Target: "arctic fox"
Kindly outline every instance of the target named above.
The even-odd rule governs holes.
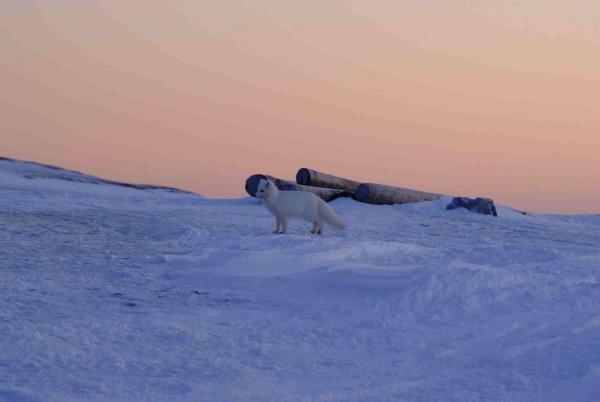
[[[262,199],[265,206],[276,218],[276,230],[272,233],[281,234],[285,234],[287,230],[288,219],[292,217],[298,217],[313,223],[312,234],[322,234],[323,230],[323,221],[339,229],[343,229],[345,225],[341,219],[326,202],[314,194],[309,192],[295,191],[280,191],[273,182],[266,180],[260,180],[256,194],[257,197]]]

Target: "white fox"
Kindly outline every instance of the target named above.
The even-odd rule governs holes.
[[[265,206],[276,218],[276,230],[272,233],[281,234],[285,234],[287,230],[288,219],[292,217],[298,217],[313,223],[312,234],[322,234],[323,230],[323,221],[339,229],[343,229],[346,226],[342,220],[327,203],[313,193],[298,191],[280,191],[273,182],[266,180],[260,180],[256,193],[257,197],[262,199]]]

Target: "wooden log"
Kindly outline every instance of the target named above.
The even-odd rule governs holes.
[[[300,168],[296,175],[296,182],[301,185],[320,187],[331,188],[354,192],[361,183],[359,182],[339,177],[307,168]]]
[[[371,183],[363,183],[358,186],[353,197],[358,201],[378,205],[385,205],[411,203],[429,201],[438,199],[443,195],[403,188],[384,185]]]
[[[371,183],[363,183],[339,177],[307,168],[302,168],[298,170],[296,177],[296,182],[301,185],[306,185],[339,189],[347,191],[353,194],[353,198],[362,202],[379,205],[390,204],[400,204],[404,203],[428,201],[437,199],[442,195],[402,188]]]
[[[256,192],[261,179],[272,181],[280,191],[305,191],[313,193],[325,201],[328,202],[341,197],[351,197],[352,193],[339,189],[325,188],[301,185],[290,181],[280,179],[272,176],[261,174],[256,174],[247,178],[245,188],[246,192],[252,197],[256,197]]]

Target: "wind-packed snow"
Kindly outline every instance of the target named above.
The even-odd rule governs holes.
[[[28,179],[25,169],[45,169],[36,165],[0,160],[0,401],[39,401],[600,401],[600,216],[521,215],[506,208],[499,208],[499,218],[443,209],[448,200],[400,206],[369,206],[344,198],[330,203],[349,225],[343,232],[326,227],[324,236],[309,235],[310,224],[293,220],[288,236],[271,234],[276,222],[256,199],[213,200],[176,192],[137,189],[109,184],[66,180],[41,174]]]

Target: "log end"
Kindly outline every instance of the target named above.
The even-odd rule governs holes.
[[[267,178],[265,175],[261,174],[254,174],[256,175],[249,176],[246,181],[245,188],[246,192],[252,197],[256,197],[256,191],[257,191],[260,180],[266,180]]]
[[[299,169],[296,175],[296,183],[302,185],[310,185],[311,181],[311,174],[310,169],[304,168],[300,168],[302,169]]]

